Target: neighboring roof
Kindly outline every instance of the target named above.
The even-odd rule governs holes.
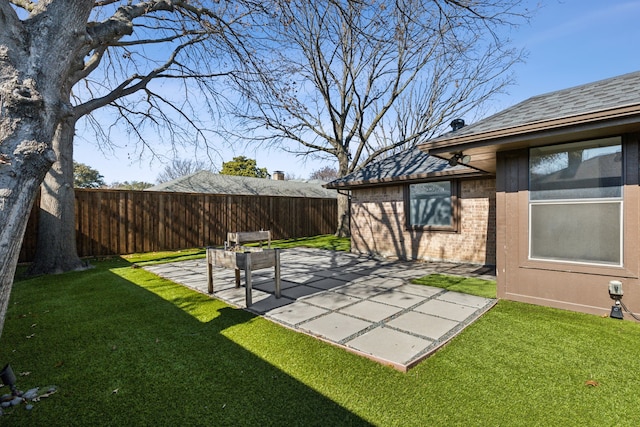
[[[448,161],[434,157],[422,151],[416,146],[399,153],[385,158],[375,160],[363,168],[346,176],[333,181],[324,186],[328,188],[348,188],[360,186],[369,186],[425,179],[453,175],[476,175],[479,171],[462,165],[450,166]]]
[[[337,198],[336,191],[325,189],[320,181],[312,181],[308,182],[291,180],[287,181],[216,174],[208,171],[199,171],[199,172],[148,188],[144,191],[159,191],[216,194],[243,195],[278,196],[317,198]]]
[[[605,135],[607,131],[626,131],[635,130],[640,122],[640,72],[635,72],[587,84],[532,97],[489,117],[475,123],[437,137],[421,145],[422,149],[446,158],[454,153],[482,146],[510,143],[538,138],[541,143],[554,143],[561,135],[585,131],[583,136],[596,137]]]

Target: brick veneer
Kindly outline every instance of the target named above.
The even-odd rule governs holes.
[[[405,214],[403,194],[404,185],[384,186],[352,190],[351,242],[352,252],[379,255],[387,257],[405,259],[438,260],[492,265],[496,264],[495,223],[495,179],[482,179],[480,180],[463,180],[460,184],[460,232],[423,231],[407,230],[405,226]]]

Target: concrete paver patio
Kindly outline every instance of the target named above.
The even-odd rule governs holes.
[[[477,277],[494,280],[493,270],[479,266],[436,262],[427,263],[378,260],[349,253],[303,248],[282,250],[281,257],[282,298],[273,296],[275,279],[273,269],[258,270],[253,273],[253,303],[248,310],[293,329],[316,337],[400,370],[405,371],[434,352],[492,307],[497,300],[458,293],[427,286],[411,284],[410,279],[438,273]],[[207,293],[207,278],[206,259],[177,262],[144,267],[149,271],[203,293]],[[245,287],[235,288],[234,271],[216,267],[214,271],[214,296],[236,307],[245,308]]]

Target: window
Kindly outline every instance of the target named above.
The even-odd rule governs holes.
[[[457,222],[455,217],[456,213],[455,205],[456,197],[455,185],[450,181],[427,182],[426,183],[412,184],[408,186],[408,209],[404,210],[408,213],[408,228],[419,229],[424,229],[445,230],[454,231],[456,227]]]
[[[529,149],[529,258],[534,259],[615,265],[622,265],[622,183],[622,154],[621,137]]]

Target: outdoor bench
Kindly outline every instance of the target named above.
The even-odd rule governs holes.
[[[227,232],[227,240],[225,244],[225,249],[233,243],[237,246],[240,246],[244,243],[250,243],[259,242],[261,247],[263,242],[267,240],[267,248],[271,249],[271,234],[270,230],[263,231],[241,232]]]

